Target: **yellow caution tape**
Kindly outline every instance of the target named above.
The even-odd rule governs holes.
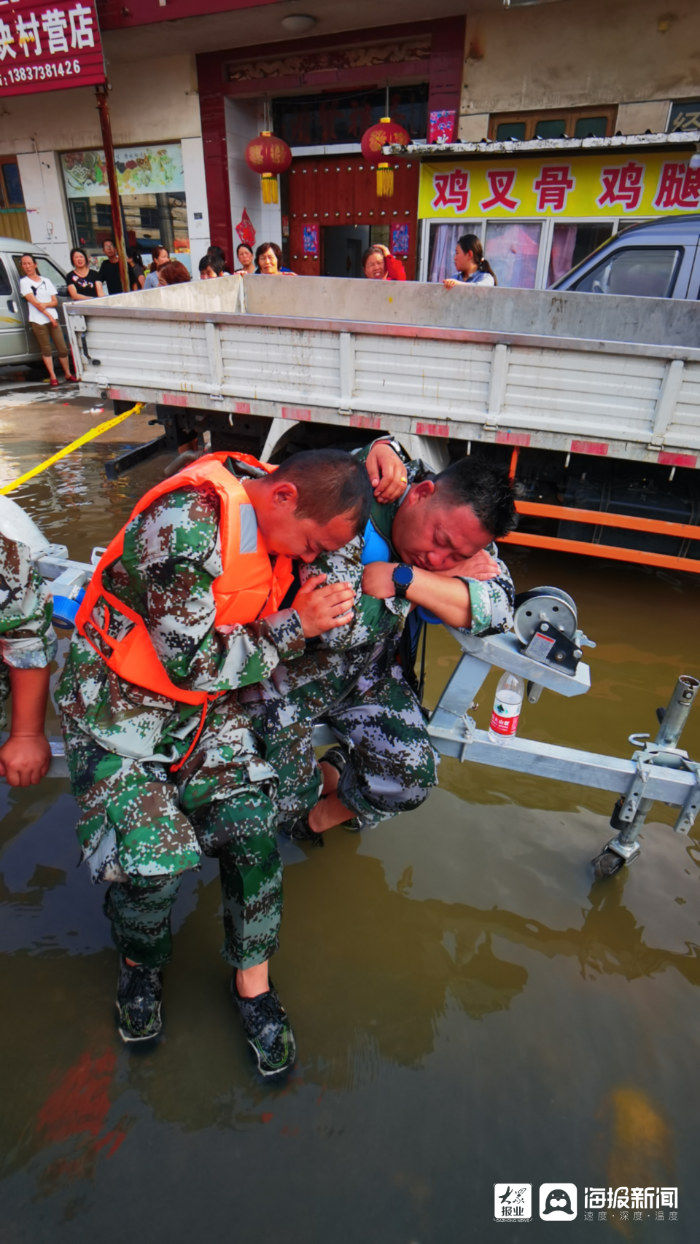
[[[0,487],[0,494],[7,494],[42,472],[77,449],[119,424],[132,415],[142,410],[144,403],[136,403],[131,409],[95,427],[52,456],[36,466],[22,476],[6,485]]]

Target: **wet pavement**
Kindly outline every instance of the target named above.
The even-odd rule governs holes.
[[[461,1241],[542,1241],[560,1227],[539,1221],[494,1223],[493,1183],[544,1183],[577,1185],[578,1217],[560,1230],[573,1241],[695,1241],[699,1223],[694,1155],[698,1111],[696,1062],[698,829],[687,839],[672,834],[674,810],[655,807],[643,833],[643,855],[629,870],[594,885],[589,862],[608,838],[612,795],[443,759],[438,789],[424,807],[361,836],[335,830],[322,853],[287,848],[283,937],[273,976],[294,1020],[300,1055],[297,1069],[282,1089],[256,1082],[227,992],[228,974],[221,958],[218,877],[210,864],[184,886],[177,910],[176,952],[165,983],[166,1036],[157,1048],[134,1056],[117,1041],[112,1014],[115,960],[97,891],[77,864],[75,808],[65,782],[53,779],[29,793],[0,788],[0,945],[7,1012],[2,1040],[3,1243],[230,1238],[245,1244],[272,1236],[306,1244],[452,1244]],[[628,756],[631,731],[656,731],[654,709],[667,701],[679,673],[700,674],[697,645],[699,584],[692,578],[518,549],[507,552],[519,589],[553,582],[575,596],[582,628],[594,639],[591,693],[571,701],[546,693],[522,714],[521,732],[538,739]],[[154,437],[145,411],[13,493],[47,532],[80,559],[113,534],[159,465],[143,464],[113,484],[104,480],[103,461],[127,446]],[[109,415],[66,388],[56,401],[40,388],[0,396],[0,486]],[[652,1189],[652,1207],[601,1211],[584,1206],[584,1188]],[[429,648],[429,699],[434,700],[455,662],[453,641],[434,627]],[[700,759],[700,706],[684,733],[684,745]],[[657,1188],[678,1188],[678,1208],[655,1209]],[[496,674],[481,694],[476,722],[487,724]]]

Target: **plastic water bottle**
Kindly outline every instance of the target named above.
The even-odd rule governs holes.
[[[506,671],[501,677],[497,685],[489,730],[490,739],[497,742],[506,742],[516,734],[523,700],[525,692],[525,683],[523,678]]]

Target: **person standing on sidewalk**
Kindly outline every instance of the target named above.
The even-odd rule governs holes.
[[[102,247],[105,257],[99,269],[98,274],[99,279],[106,288],[109,295],[115,295],[125,292],[121,277],[118,254],[114,238],[106,238]]]
[[[20,292],[27,302],[29,309],[29,323],[40,348],[43,361],[48,373],[50,386],[55,388],[58,384],[54,369],[52,355],[52,343],[59,357],[65,380],[75,382],[77,378],[72,374],[69,362],[69,353],[58,318],[57,289],[50,280],[39,273],[35,259],[31,254],[26,253],[21,257],[20,264],[23,275],[20,281]]]

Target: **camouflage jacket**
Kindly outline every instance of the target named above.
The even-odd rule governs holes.
[[[281,660],[290,660],[304,651],[304,638],[298,614],[289,608],[252,623],[216,629],[212,583],[222,572],[218,500],[210,489],[182,489],[161,497],[127,525],[122,556],[105,575],[105,586],[144,617],[155,649],[171,679],[184,688],[218,692],[237,689],[267,678]],[[196,728],[201,710],[140,689],[115,675],[82,635],[74,636],[57,695],[67,736],[72,728],[88,733],[107,750],[138,758],[172,760],[182,752],[182,744]],[[110,620],[110,634],[119,635],[122,619]]]
[[[266,683],[243,697],[247,700],[283,698],[302,687],[320,679],[328,684],[330,693],[342,694],[343,689],[372,667],[378,672],[389,665],[396,652],[406,618],[410,611],[410,602],[396,597],[381,600],[362,594],[362,583],[364,536],[359,536],[341,550],[323,554],[311,565],[302,567],[300,573],[302,581],[316,574],[325,574],[328,581],[349,581],[355,592],[355,614],[352,624],[335,629],[306,644],[306,653],[290,665],[280,663]],[[507,631],[512,623],[514,588],[508,569],[498,556],[497,545],[490,544],[487,551],[498,561],[500,575],[486,582],[464,579],[470,594],[472,621],[468,632],[478,635]],[[394,518],[403,498],[389,504],[373,503],[371,522],[389,543],[391,559],[400,560],[391,546],[391,529]],[[422,462],[416,460],[407,464],[408,487],[431,474]],[[360,455],[366,458],[369,448]]]
[[[17,669],[43,668],[50,663],[56,653],[56,637],[51,624],[52,607],[49,594],[33,564],[31,551],[28,546],[0,532],[0,729],[5,729],[9,694],[8,666]]]

